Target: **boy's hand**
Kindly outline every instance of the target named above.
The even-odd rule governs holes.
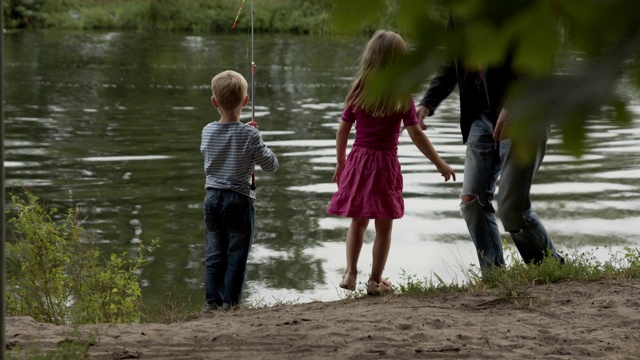
[[[246,123],[245,125],[248,125],[253,127],[257,129],[259,129],[258,123],[253,119],[251,121]]]

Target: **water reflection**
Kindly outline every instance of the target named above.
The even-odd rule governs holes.
[[[7,191],[18,191],[21,186],[29,187],[50,206],[65,207],[75,203],[89,218],[86,224],[105,251],[135,251],[137,243],[159,237],[163,246],[140,274],[148,304],[163,303],[171,294],[188,295],[197,300],[203,296],[204,229],[201,210],[204,178],[199,147],[201,127],[218,117],[210,102],[209,81],[214,74],[225,69],[238,69],[249,79],[246,36],[196,36],[125,33],[21,32],[5,34],[5,106]],[[326,215],[326,206],[337,185],[330,182],[335,162],[335,133],[354,65],[366,39],[280,36],[256,36],[256,64],[255,115],[267,144],[277,153],[282,167],[275,176],[265,176],[258,170],[257,233],[250,261],[248,295],[255,300],[335,300],[341,293],[337,285],[345,266],[344,239],[350,220]],[[553,132],[547,156],[532,191],[535,207],[560,249],[592,249],[601,257],[626,245],[640,245],[640,236],[635,226],[640,219],[639,158],[640,120],[637,115],[630,127],[618,127],[597,119],[590,122],[587,153],[577,159],[558,150],[560,135]],[[404,271],[421,277],[436,274],[445,281],[464,278],[464,271],[477,260],[458,208],[465,149],[459,136],[457,98],[452,95],[429,121],[428,134],[440,153],[457,170],[458,183],[446,183],[410,141],[407,132],[402,132],[398,154],[404,172],[406,216],[394,223],[393,243],[385,275],[397,282]],[[373,231],[367,233],[360,264],[364,281],[370,268]],[[250,111],[243,112],[242,121],[250,120]],[[640,115],[640,106],[634,104],[631,110]]]

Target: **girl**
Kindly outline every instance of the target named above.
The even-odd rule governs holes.
[[[391,291],[391,283],[382,277],[390,246],[393,220],[404,216],[404,204],[402,196],[403,180],[397,155],[398,137],[403,123],[416,147],[432,162],[447,182],[451,177],[455,182],[455,174],[451,167],[442,160],[421,128],[416,115],[415,105],[411,96],[400,96],[391,89],[385,93],[375,92],[371,79],[374,73],[388,69],[392,63],[408,53],[407,45],[399,35],[391,31],[377,30],[369,41],[361,57],[360,66],[345,102],[345,107],[336,136],[337,165],[332,181],[338,183],[338,189],[331,199],[327,212],[334,215],[352,217],[352,221],[346,237],[347,268],[339,287],[353,291],[356,286],[357,264],[363,242],[363,237],[370,219],[375,219],[376,238],[373,247],[373,257],[371,273],[367,285],[367,293],[371,295],[385,294]],[[348,158],[345,153],[349,134],[354,121],[356,125],[355,140]]]

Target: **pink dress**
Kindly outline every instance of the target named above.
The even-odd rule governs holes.
[[[341,121],[355,123],[356,129],[355,141],[347,158],[345,167],[338,182],[338,190],[332,197],[327,212],[330,214],[354,218],[381,219],[398,219],[404,215],[403,182],[400,165],[397,155],[398,139],[403,122],[405,127],[418,124],[414,103],[412,99],[410,106],[405,112],[400,112],[384,117],[374,117],[359,109],[348,107],[344,110]]]

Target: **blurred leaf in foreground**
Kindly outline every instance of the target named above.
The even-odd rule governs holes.
[[[389,85],[416,93],[447,59],[457,58],[472,66],[497,64],[503,60],[510,49],[514,49],[514,65],[517,71],[528,75],[519,83],[513,85],[510,100],[513,127],[512,136],[516,139],[528,137],[532,131],[544,131],[551,123],[560,129],[563,147],[573,155],[580,156],[584,151],[588,128],[585,123],[589,119],[605,119],[618,125],[630,123],[631,117],[628,107],[630,101],[637,101],[640,84],[640,24],[637,20],[640,4],[637,0],[412,0],[359,0],[343,1],[333,0],[336,24],[340,30],[348,19],[349,28],[370,31],[383,27],[400,32],[412,46],[412,52],[408,58],[401,61],[387,74],[377,77],[379,92]],[[460,24],[454,29],[445,29],[448,16],[454,16]]]

